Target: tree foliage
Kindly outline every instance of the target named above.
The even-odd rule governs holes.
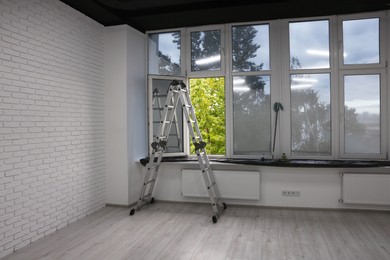
[[[202,135],[202,138],[207,144],[206,148],[209,154],[220,154],[224,155],[226,151],[225,148],[226,137],[225,130],[225,95],[224,86],[225,88],[224,78],[198,78],[190,80],[190,97],[194,107],[199,126],[200,131]],[[191,143],[191,153],[195,152],[193,145]]]

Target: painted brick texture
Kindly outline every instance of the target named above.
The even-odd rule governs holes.
[[[58,0],[0,0],[0,194],[0,258],[49,234],[103,207],[105,202],[104,193],[105,148],[104,143],[104,68],[103,52],[104,27]]]

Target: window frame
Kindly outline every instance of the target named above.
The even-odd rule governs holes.
[[[147,34],[162,33],[180,31],[181,35],[181,75],[147,75],[148,95],[148,109],[152,98],[151,94],[150,79],[181,79],[188,83],[189,78],[225,77],[225,100],[226,158],[246,158],[250,159],[271,158],[271,154],[259,155],[240,155],[234,154],[233,147],[233,77],[253,75],[258,76],[270,76],[271,92],[271,105],[280,101],[285,109],[279,113],[275,150],[275,159],[280,158],[283,152],[291,159],[317,159],[321,160],[342,159],[389,159],[390,142],[389,137],[390,122],[387,118],[390,112],[390,104],[386,104],[390,99],[390,92],[387,85],[390,80],[387,65],[388,56],[390,48],[387,44],[390,40],[390,28],[387,16],[390,11],[375,12],[328,16],[310,17],[264,21],[258,21],[202,26],[187,28],[176,28],[154,31],[148,31]],[[292,155],[291,146],[292,141],[291,130],[291,98],[290,79],[292,74],[321,74],[326,73],[330,74],[331,125],[331,155],[299,154]],[[381,85],[380,90],[380,102],[381,151],[380,155],[360,154],[356,156],[345,154],[344,147],[344,75],[355,75],[380,74]],[[318,20],[329,20],[329,68],[313,69],[290,69],[289,22],[317,21]],[[237,72],[233,72],[232,63],[232,27],[247,25],[264,25],[269,24],[269,60],[270,66],[269,70]],[[379,18],[379,24],[380,64],[344,64],[343,58],[342,23],[346,20],[370,19],[368,18]],[[215,71],[191,71],[191,32],[213,30],[221,30],[221,70]],[[188,129],[183,126],[184,132],[184,152],[177,154],[165,154],[164,156],[190,155],[189,146]],[[271,107],[271,153],[274,136],[275,113]],[[150,111],[148,110],[148,117],[149,144],[154,141],[150,136]],[[149,52],[147,58],[147,71],[149,68]]]
[[[386,159],[387,155],[386,150],[387,138],[387,124],[386,101],[387,93],[385,87],[387,85],[386,74],[385,69],[368,69],[364,70],[363,69],[359,70],[348,70],[340,71],[339,81],[340,111],[340,126],[339,130],[340,144],[339,142],[340,158],[343,159]],[[344,99],[345,95],[344,86],[344,76],[348,76],[351,75],[379,75],[380,81],[380,154],[366,153],[345,153],[345,120],[344,113],[345,115],[344,105],[345,107]]]
[[[291,19],[286,19],[281,22],[281,39],[282,44],[281,49],[283,52],[281,56],[281,60],[282,72],[281,70],[282,85],[281,90],[282,92],[284,112],[283,110],[280,117],[280,122],[282,149],[281,153],[285,153],[288,158],[297,159],[331,160],[337,158],[336,147],[336,132],[338,127],[336,118],[337,105],[336,101],[337,97],[335,89],[336,83],[336,73],[337,49],[335,43],[337,42],[336,37],[336,24],[334,16],[320,16],[318,17],[310,17]],[[331,118],[331,138],[330,143],[331,147],[329,155],[303,154],[293,154],[291,149],[292,141],[292,131],[291,88],[291,75],[296,74],[330,74],[330,105],[331,109],[330,114]],[[328,20],[329,48],[329,68],[299,69],[290,69],[290,46],[289,23],[320,21],[323,20]]]
[[[230,158],[241,158],[258,159],[263,157],[266,158],[271,158],[272,154],[272,144],[274,135],[273,128],[275,117],[272,111],[272,104],[280,99],[280,95],[273,85],[277,85],[279,81],[277,67],[279,56],[278,47],[272,49],[272,46],[279,46],[279,38],[277,32],[277,25],[278,21],[252,21],[254,22],[234,23],[228,24],[226,30],[227,54],[225,55],[226,59],[226,68],[227,74],[226,79],[228,91],[227,93],[228,102],[226,105],[227,112],[226,110],[227,138],[229,144],[228,149]],[[240,155],[234,153],[234,132],[233,134],[234,126],[234,121],[233,116],[234,112],[233,103],[233,77],[237,76],[270,76],[271,113],[270,117],[271,143],[270,152],[266,153],[249,155]],[[269,27],[269,70],[249,71],[233,71],[232,56],[233,49],[232,48],[232,33],[233,27],[240,26],[250,26],[253,25],[268,25]],[[276,145],[275,150],[279,150]],[[278,137],[276,143],[279,143]]]
[[[185,28],[172,28],[172,29],[149,31],[146,34],[146,45],[147,55],[146,53],[147,59],[147,64],[146,66],[147,70],[147,75],[166,76],[179,77],[185,75],[186,63],[185,55],[186,51],[185,48],[186,42],[184,41],[185,35]],[[149,46],[149,35],[152,34],[158,34],[169,33],[178,32],[176,31],[180,31],[180,58],[181,74],[179,75],[153,74],[149,73],[149,69],[150,65],[149,63],[150,59]]]
[[[187,29],[185,35],[186,36],[185,43],[188,48],[185,53],[186,61],[185,71],[185,75],[189,78],[198,78],[221,77],[225,77],[226,56],[225,43],[225,27],[222,25],[213,25],[211,26],[192,27]],[[191,33],[195,32],[204,31],[212,31],[215,30],[220,30],[221,34],[221,44],[220,48],[221,60],[221,69],[212,71],[208,70],[204,71],[191,71]]]
[[[152,152],[151,145],[155,140],[153,137],[153,111],[152,107],[153,101],[152,103],[153,95],[153,80],[171,80],[169,81],[178,80],[182,80],[188,86],[187,78],[183,76],[165,75],[148,75],[147,80],[147,101],[148,121],[147,119],[148,125],[148,153],[150,156]],[[164,157],[184,156],[188,154],[189,148],[189,142],[186,137],[188,136],[188,128],[183,125],[182,130],[183,128],[183,138],[182,142],[183,148],[183,152],[174,152],[176,153],[164,152]]]
[[[338,66],[339,70],[348,69],[360,69],[379,68],[383,68],[387,66],[387,57],[385,37],[386,29],[385,31],[386,23],[386,12],[372,12],[370,13],[360,13],[356,14],[340,15],[337,17],[338,37],[339,41],[338,42],[338,49],[339,47],[338,53],[339,61]],[[369,19],[372,18],[379,18],[379,56],[380,62],[372,64],[344,64],[344,58],[343,51],[344,53],[343,41],[344,43],[343,36],[343,21],[358,20]]]

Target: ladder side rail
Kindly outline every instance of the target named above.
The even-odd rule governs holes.
[[[203,177],[204,182],[206,186],[211,203],[214,212],[218,217],[221,211],[218,207],[219,202],[217,202],[219,198],[215,196],[215,192],[214,191],[216,186],[215,182],[213,183],[210,178],[213,174],[208,160],[204,161],[202,156],[208,159],[206,151],[204,148],[198,149],[195,150],[199,163]],[[190,134],[192,138],[192,142],[195,144],[198,136],[198,142],[202,141],[201,133],[200,133],[195,114],[192,105],[189,101],[188,96],[188,92],[182,89],[180,97],[184,110],[185,117],[186,117],[189,130]]]
[[[195,111],[189,95],[189,93],[186,89],[185,92],[185,97],[182,99],[186,100],[184,101],[185,105],[189,108],[190,114],[190,115],[192,118],[193,123],[195,130],[196,135],[199,137],[199,141],[203,141],[202,136],[200,132],[199,126],[197,118],[195,114]]]
[[[137,205],[137,209],[140,209],[144,200],[144,198],[147,186],[148,186],[147,183],[150,179],[150,175],[152,172],[152,176],[158,169],[157,168],[153,166],[154,159],[156,158],[155,154],[156,150],[154,147],[153,150],[152,154],[149,159],[149,161],[147,164],[147,170],[144,177],[144,181],[140,191],[139,199]]]
[[[172,85],[169,91],[163,112],[163,116],[160,123],[159,134],[156,138],[156,142],[159,144],[156,149],[153,153],[150,159],[150,163],[155,165],[152,172],[152,178],[150,179],[150,176],[145,176],[145,183],[149,182],[151,180],[155,180],[149,184],[148,189],[145,189],[142,197],[149,194],[151,198],[159,171],[160,166],[166,147],[169,138],[169,134],[171,127],[173,118],[175,113],[174,112],[179,100],[176,94],[173,90]],[[161,148],[160,141],[164,141],[166,143]],[[156,158],[155,153],[158,152],[159,154],[155,163],[154,159]],[[145,195],[145,190],[149,191]],[[161,140],[162,137],[165,140]],[[142,205],[142,199],[141,202]]]
[[[158,134],[155,139],[155,146],[149,159],[147,166],[148,167],[146,173],[144,177],[144,181],[141,189],[139,198],[137,208],[140,209],[145,200],[144,200],[146,195],[149,194],[151,199],[155,181],[149,183],[150,180],[156,180],[158,174],[159,168],[163,155],[165,147],[160,147],[160,141],[168,141],[166,140],[161,140],[161,136],[162,137],[166,131],[166,123],[170,108],[168,107],[171,105],[173,97],[173,92],[169,90],[165,104],[165,106],[163,110],[163,114],[160,118],[160,124]],[[167,135],[165,139],[169,139]],[[152,179],[149,178],[152,174]],[[157,153],[160,155],[156,156],[156,154]],[[157,156],[157,162],[155,160]],[[147,190],[147,186],[149,187]]]
[[[167,97],[163,111],[163,115],[160,119],[160,124],[159,129],[157,133],[156,140],[158,142],[165,132],[166,123],[167,121],[168,113],[170,109],[169,107],[170,107],[172,102],[173,96],[174,93],[170,89],[168,93]]]
[[[179,152],[181,149],[181,145],[180,130],[178,121],[177,116],[177,112],[176,110],[177,106],[175,106],[174,115],[173,121],[175,122],[176,133],[178,144]]]

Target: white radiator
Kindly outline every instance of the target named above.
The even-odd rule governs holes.
[[[227,199],[235,199],[258,200],[260,199],[260,171],[230,171],[214,170],[213,172],[215,177],[218,189],[222,198]],[[182,171],[182,195],[186,197],[208,197],[207,190],[200,170],[184,169]]]
[[[352,173],[341,173],[342,179],[342,203],[361,204],[389,205],[390,205],[390,174],[374,174]]]

